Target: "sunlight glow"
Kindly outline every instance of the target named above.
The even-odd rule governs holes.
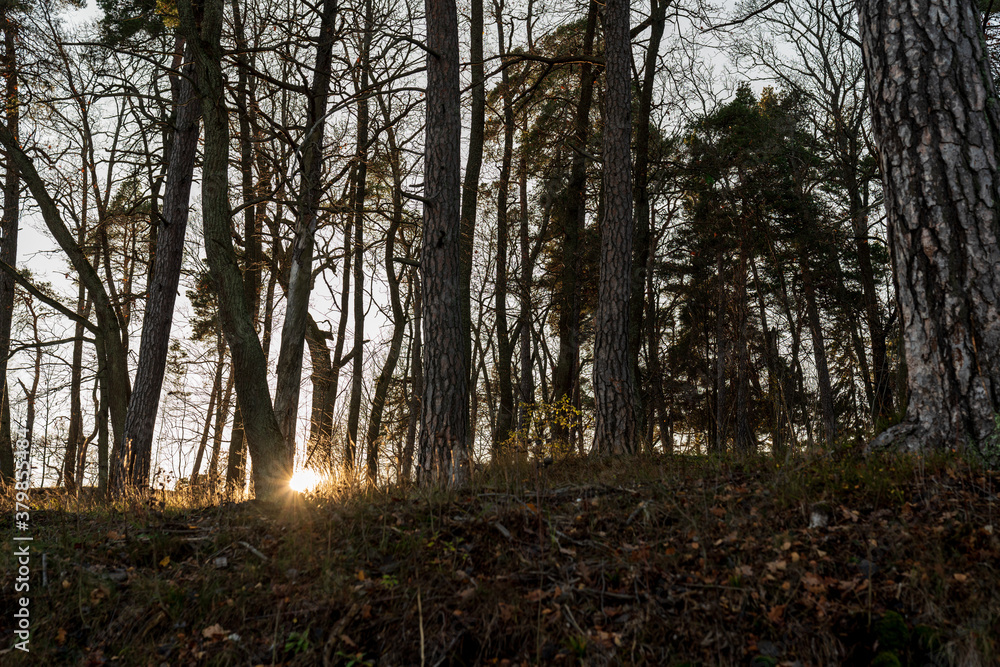
[[[320,477],[315,471],[308,469],[302,469],[294,474],[289,483],[291,489],[300,493],[312,491],[317,486],[320,481]]]

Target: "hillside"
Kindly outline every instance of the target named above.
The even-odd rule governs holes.
[[[702,459],[656,457],[638,459],[574,460],[485,471],[468,492],[430,495],[404,489],[290,499],[284,506],[227,505],[194,509],[174,497],[124,508],[73,505],[73,499],[51,498],[31,515],[30,655],[4,647],[0,663],[15,664],[234,665],[642,664],[659,665],[994,665],[1000,655],[1000,534],[1000,478],[955,459],[877,459],[864,462],[810,458],[779,464],[764,459],[735,464]],[[2,608],[15,610],[13,541],[4,540]],[[2,614],[0,633],[12,637],[12,613]],[[3,527],[10,535],[13,506],[4,501]]]

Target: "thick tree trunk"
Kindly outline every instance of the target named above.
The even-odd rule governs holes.
[[[222,72],[221,28],[224,14],[222,0],[207,0],[197,16],[190,0],[182,0],[177,4],[181,25],[194,48],[198,88],[203,107],[205,134],[202,191],[205,246],[209,268],[218,296],[220,321],[231,352],[236,389],[249,451],[252,459],[255,491],[258,497],[271,498],[285,491],[291,474],[282,434],[271,403],[267,377],[267,361],[254,328],[253,318],[245,298],[243,280],[232,243],[228,194],[229,139],[228,112],[226,108]]]
[[[459,175],[461,133],[457,15],[455,0],[425,0],[428,56],[427,63],[424,204],[421,259],[424,347],[424,388],[421,423],[418,478],[422,484],[463,486],[468,480],[470,472],[467,435],[468,417],[468,374],[460,307],[460,250],[461,238],[459,201],[461,185]]]
[[[595,318],[594,366],[593,380],[596,418],[593,450],[601,455],[636,451],[637,440],[631,359],[629,352],[629,300],[631,289],[631,276],[633,223],[632,208],[632,170],[630,149],[631,129],[631,55],[629,31],[629,6],[626,0],[608,0],[604,14],[604,27],[606,58],[606,91],[604,113],[603,171],[604,203],[601,225],[601,255],[597,310]]]
[[[179,283],[188,215],[190,194],[199,136],[200,104],[192,82],[193,66],[189,64],[176,83],[174,103],[176,107],[174,136],[169,163],[162,213],[157,223],[157,241],[153,282],[149,285],[135,382],[129,403],[124,433],[110,465],[112,492],[118,494],[148,486],[152,451],[152,440],[169,345],[175,299]],[[175,68],[181,65],[181,42],[178,38]],[[193,51],[187,48],[185,60],[190,63]]]
[[[876,438],[869,446],[875,449],[891,445],[910,450],[949,447],[996,447],[996,418],[1000,408],[1000,244],[1000,174],[1000,105],[989,68],[976,4],[954,0],[861,0],[859,7],[864,59],[885,190],[885,201],[902,324],[910,396],[905,420]]]

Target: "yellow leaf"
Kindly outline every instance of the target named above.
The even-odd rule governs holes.
[[[166,556],[158,564],[162,567],[167,567],[170,563],[170,557]]]
[[[968,580],[968,575],[959,573],[956,573],[953,575],[955,580],[961,583],[963,583]]]
[[[356,574],[356,579],[359,581],[364,581],[365,579],[365,574],[363,570],[358,570]]]

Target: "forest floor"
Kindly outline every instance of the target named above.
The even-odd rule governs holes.
[[[14,593],[13,501],[1,502],[3,531],[0,664],[230,665],[606,665],[987,665],[1000,661],[1000,475],[953,458],[880,458],[861,461],[808,457],[777,464],[771,458],[734,463],[684,457],[645,457],[635,459],[565,460],[545,468],[528,463],[485,472],[467,492],[429,494],[399,489],[292,498],[283,506],[250,503],[194,508],[173,497],[113,509],[58,496],[38,499],[31,515],[30,593]],[[30,654],[11,648],[17,605],[24,594],[30,601]]]

